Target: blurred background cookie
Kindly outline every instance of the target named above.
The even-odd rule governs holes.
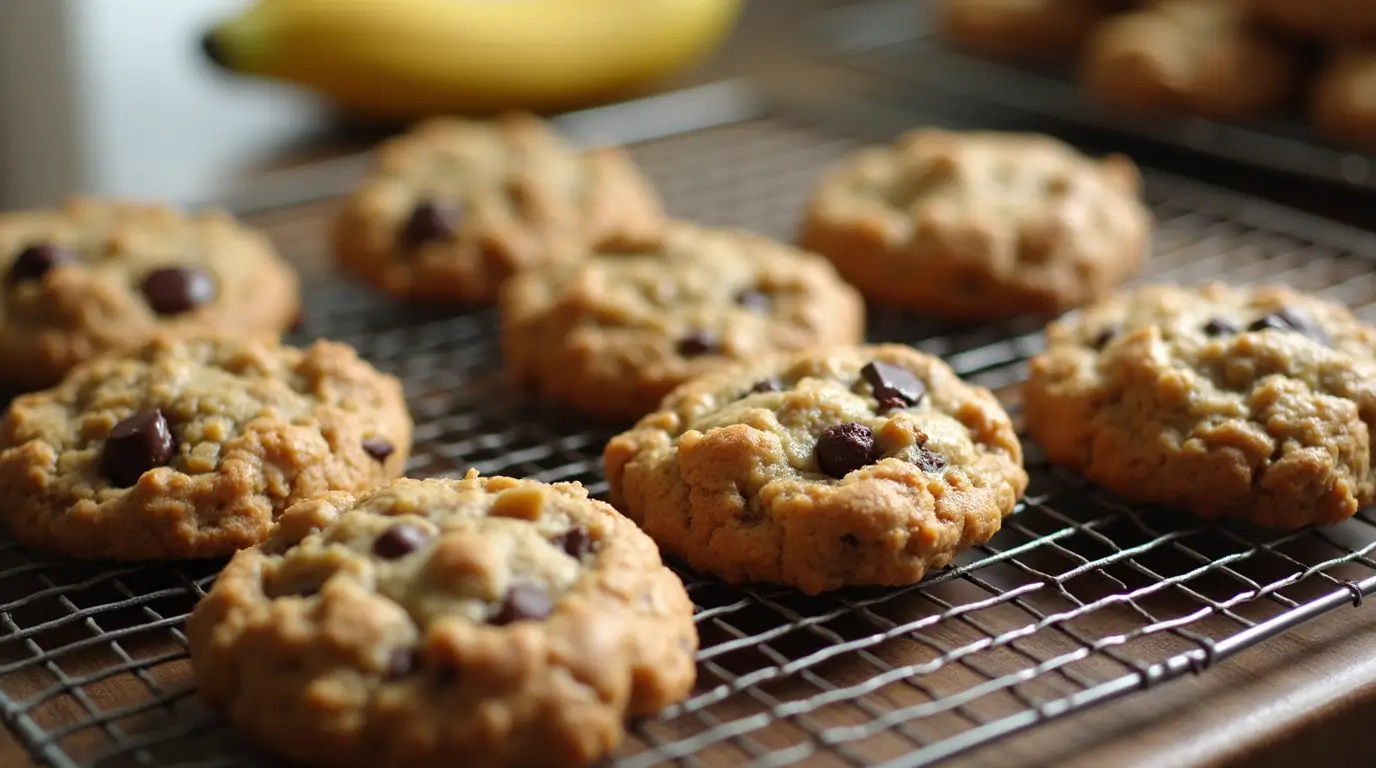
[[[1313,124],[1321,132],[1344,141],[1376,147],[1376,48],[1358,48],[1339,52],[1316,79],[1311,95],[1310,113]]]
[[[939,15],[941,32],[951,42],[975,52],[1001,56],[1055,56],[1074,52],[1099,20],[1120,4],[1115,0],[943,0]]]
[[[1344,40],[1376,38],[1376,3],[1369,0],[1247,0],[1250,12],[1257,21],[1295,35],[1328,40]]]

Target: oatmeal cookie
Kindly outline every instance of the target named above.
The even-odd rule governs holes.
[[[1293,91],[1296,78],[1294,55],[1288,48],[1250,25],[1238,3],[1215,0],[1164,0],[1152,6],[1116,16],[1098,26],[1087,42],[1081,64],[1081,79],[1090,94],[1103,103],[1135,110],[1176,111],[1218,118],[1245,118],[1284,106]]]
[[[1082,472],[1088,478],[1128,498],[1185,508],[1205,517],[1238,516],[1281,529],[1343,520],[1376,498],[1371,433],[1376,417],[1376,330],[1358,321],[1346,308],[1278,286],[1247,288],[1214,284],[1203,287],[1150,286],[1108,300],[1047,327],[1048,350],[1034,358],[1024,390],[1026,429],[1044,448],[1050,460]]]
[[[1056,139],[1034,134],[964,133],[921,128],[901,136],[890,145],[864,149],[826,172],[817,186],[805,215],[799,244],[829,257],[842,275],[870,299],[902,305],[927,314],[959,318],[988,318],[1027,313],[1056,313],[1105,295],[1135,272],[1149,244],[1151,217],[1139,198],[1140,177],[1134,163],[1119,155],[1093,161]]]
[[[299,310],[297,274],[280,258],[264,235],[241,225],[223,212],[189,215],[167,207],[75,197],[60,209],[0,213],[0,387],[29,390],[55,384],[73,365],[116,347],[145,340],[158,333],[210,328],[227,331],[280,332],[290,327]]]
[[[142,345],[102,356],[76,367],[57,388],[16,398],[0,426],[0,515],[21,542],[78,557],[123,560],[210,557],[261,542],[280,513],[291,504],[329,491],[368,489],[402,473],[410,449],[412,427],[398,380],[375,371],[345,345],[320,341],[304,351],[258,338],[156,337]]]
[[[501,284],[514,273],[578,250],[550,247],[567,242],[599,243],[641,238],[657,229],[662,216],[658,196],[622,150],[610,147],[577,154],[536,117],[513,112],[488,123],[437,117],[378,147],[374,170],[344,204],[335,229],[336,252],[343,265],[388,294],[404,298],[471,303],[492,302]]]
[[[1008,416],[990,391],[963,383],[943,361],[905,346],[885,345],[816,350],[735,365],[688,382],[666,398],[660,409],[608,443],[603,459],[614,505],[636,522],[667,551],[684,557],[693,567],[732,582],[761,581],[788,583],[810,594],[851,585],[897,585],[918,582],[928,571],[946,566],[958,552],[991,538],[1027,486],[1021,448]]]
[[[512,377],[553,399],[600,417],[633,420],[653,410],[666,393],[685,380],[733,360],[819,345],[859,343],[863,339],[864,309],[859,293],[842,281],[826,260],[752,233],[674,224],[659,237],[628,251],[603,249],[593,255],[527,273],[511,281],[501,298],[504,354]]]
[[[188,619],[187,632],[199,692],[251,739],[296,762],[340,768],[421,768],[585,765],[612,750],[623,738],[625,717],[652,713],[685,696],[694,684],[697,638],[692,605],[679,579],[663,565],[654,543],[608,505],[591,499],[581,485],[478,476],[472,471],[462,480],[401,480],[357,497],[338,492],[290,508],[266,544],[238,553]]]

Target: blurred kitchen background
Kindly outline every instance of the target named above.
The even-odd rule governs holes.
[[[0,9],[0,208],[52,204],[74,191],[193,204],[221,201],[235,207],[260,207],[343,189],[361,165],[356,155],[397,125],[341,120],[326,100],[300,87],[228,73],[210,63],[200,45],[205,30],[251,5],[247,0],[5,0]],[[1372,225],[1369,199],[1376,177],[1369,154],[1323,137],[1304,124],[1298,100],[1256,120],[1225,122],[1173,114],[1144,117],[1098,104],[1079,87],[1070,59],[1012,63],[956,50],[938,35],[931,16],[939,0],[748,0],[731,36],[707,61],[656,84],[659,91],[730,81],[673,109],[726,109],[747,90],[777,107],[849,124],[879,137],[921,123],[1047,130],[1094,150],[1125,150],[1142,162],[1248,191],[1353,223]],[[583,123],[593,134],[575,139],[599,141],[595,123]]]

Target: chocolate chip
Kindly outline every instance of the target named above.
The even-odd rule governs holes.
[[[768,378],[757,382],[750,389],[750,393],[762,393],[777,392],[782,390],[782,384],[776,379],[772,378]]]
[[[51,244],[41,243],[28,246],[17,255],[9,270],[7,281],[12,284],[23,282],[40,280],[51,269],[74,260],[74,256],[70,251]]]
[[[388,660],[386,675],[389,680],[395,680],[409,676],[421,666],[421,655],[418,648],[399,648],[393,650]]]
[[[853,422],[849,422],[828,427],[822,432],[815,449],[815,453],[818,464],[823,472],[835,478],[839,478],[874,461],[875,441],[873,432],[869,427]]]
[[[1290,332],[1298,332],[1324,344],[1329,344],[1328,334],[1319,326],[1302,310],[1287,307],[1268,314],[1255,321],[1248,327],[1248,331],[1278,330]]]
[[[1097,350],[1102,349],[1112,340],[1117,333],[1117,328],[1109,327],[1100,330],[1093,338],[1090,343],[1091,347]]]
[[[185,267],[169,267],[154,270],[147,275],[142,286],[142,290],[151,308],[159,315],[174,315],[193,309],[212,300],[216,293],[215,283],[209,275],[199,270]]]
[[[159,409],[136,413],[115,424],[106,440],[102,456],[102,471],[112,484],[118,487],[128,487],[134,485],[144,473],[156,467],[165,465],[171,460],[174,450],[174,442],[167,421]]]
[[[554,603],[546,589],[542,585],[531,583],[518,583],[511,586],[501,607],[490,623],[497,625],[504,625],[523,620],[540,620],[546,618],[553,611]]]
[[[370,437],[363,440],[361,445],[364,451],[374,459],[380,462],[384,461],[395,452],[395,447],[388,441],[380,438]]]
[[[1240,330],[1236,324],[1224,318],[1211,318],[1203,327],[1203,332],[1209,336],[1216,336],[1236,334]]]
[[[579,558],[591,551],[593,541],[588,531],[582,525],[571,528],[556,538],[553,542],[569,555],[575,558]]]
[[[680,354],[686,357],[693,357],[711,353],[717,349],[717,341],[710,333],[703,331],[693,331],[678,341],[677,349]]]
[[[735,300],[737,304],[746,309],[756,313],[765,314],[769,313],[772,307],[772,300],[769,295],[755,289],[744,289],[736,295]]]
[[[373,549],[374,554],[384,559],[397,559],[410,554],[423,545],[430,537],[426,531],[414,525],[406,523],[396,523],[384,531],[374,540]]]
[[[424,200],[416,205],[403,225],[399,236],[402,243],[407,249],[414,249],[426,243],[446,240],[452,237],[456,230],[463,210],[458,204],[435,200]]]
[[[936,472],[946,467],[946,461],[941,457],[924,447],[919,447],[914,462],[921,469],[928,472]]]
[[[862,368],[861,373],[865,380],[870,383],[875,397],[882,404],[886,401],[898,401],[902,403],[899,407],[904,407],[917,403],[926,393],[925,384],[908,369],[877,360],[869,363]]]

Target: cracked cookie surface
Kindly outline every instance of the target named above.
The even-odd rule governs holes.
[[[513,280],[502,296],[503,351],[512,379],[535,387],[546,396],[601,417],[633,420],[653,410],[665,394],[685,380],[733,361],[815,346],[858,343],[863,339],[864,307],[861,298],[824,259],[755,234],[675,224],[634,250],[603,249],[571,266],[534,270]]]
[[[688,382],[667,397],[659,410],[609,442],[603,456],[613,504],[647,531],[664,549],[730,582],[763,581],[789,583],[811,594],[852,585],[897,585],[917,582],[931,570],[946,566],[958,552],[990,539],[1026,488],[1021,448],[1008,416],[990,391],[964,383],[941,360],[901,345],[879,345],[817,350],[736,365]]]
[[[293,760],[328,766],[452,766],[456,755],[476,767],[584,765],[606,754],[622,740],[625,717],[650,714],[687,695],[694,681],[697,638],[692,605],[678,578],[663,565],[654,542],[606,504],[589,498],[582,485],[478,476],[473,470],[462,480],[401,480],[359,496],[337,493],[290,508],[267,543],[236,555],[188,620],[188,637],[199,691],[250,738]]]
[[[922,129],[907,133],[888,145],[863,149],[826,172],[815,189],[804,218],[799,244],[831,258],[839,273],[869,298],[908,307],[931,315],[961,318],[986,318],[1028,313],[1056,313],[1104,296],[1135,272],[1148,244],[1152,219],[1139,198],[1140,177],[1134,163],[1117,154],[1095,161],[1051,137],[1031,134],[967,133]]]
[[[1051,459],[1126,497],[1185,508],[1205,517],[1237,516],[1281,528],[1341,521],[1376,498],[1371,433],[1376,411],[1376,332],[1341,306],[1279,286],[1233,287],[1216,284],[1201,287],[1151,286],[1113,298],[1047,327],[1048,350],[1034,358],[1024,390],[1026,428]]]
[[[639,238],[658,229],[662,217],[658,195],[620,148],[602,148],[580,153],[565,145],[542,120],[522,113],[510,113],[488,122],[435,118],[380,146],[370,175],[345,202],[335,229],[335,247],[339,262],[381,290],[396,297],[467,303],[493,302],[502,282],[518,272],[578,251],[558,247],[569,242],[594,244]]]
[[[266,237],[218,211],[191,215],[166,207],[76,197],[59,209],[0,213],[0,385],[24,390],[54,385],[72,366],[113,348],[145,340],[158,333],[209,329],[254,333],[283,331],[293,323],[299,310],[297,274],[279,257]]]
[[[402,473],[411,445],[411,423],[398,381],[373,369],[345,345],[321,341],[303,350],[260,339],[193,337],[156,337],[147,343],[80,364],[58,387],[16,398],[0,426],[0,515],[20,541],[82,558],[128,560],[206,557],[225,554],[264,540],[277,517],[291,504],[333,490],[358,490],[374,486]]]

